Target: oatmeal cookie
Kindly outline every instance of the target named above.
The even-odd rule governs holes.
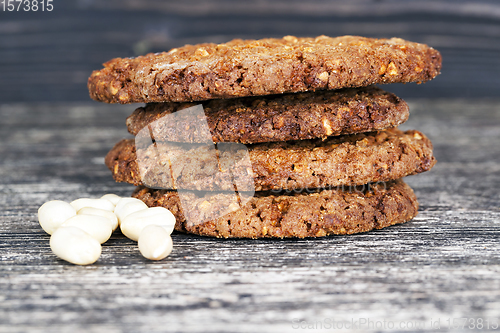
[[[399,38],[378,39],[355,36],[303,38],[287,36],[280,39],[270,38],[258,40],[246,40],[236,39],[223,44],[209,43],[183,46],[169,51],[131,58],[115,58],[105,63],[104,68],[93,72],[88,80],[88,87],[91,98],[100,101],[112,103],[188,102],[205,100],[335,89],[401,82],[425,82],[439,74],[441,67],[441,53],[426,45],[407,41]]]
[[[132,196],[145,202],[149,207],[160,206],[169,209],[176,217],[175,230],[206,236],[229,238],[295,237],[299,238],[351,234],[369,231],[408,221],[417,215],[418,207],[417,199],[411,188],[401,180],[391,182],[366,185],[358,188],[324,190],[315,192],[281,193],[258,192],[247,202],[238,209],[223,215],[218,213],[222,202],[227,202],[227,194],[221,193],[217,194],[190,192],[181,204],[177,191],[161,190],[154,190],[139,186]],[[189,223],[198,219],[203,223]],[[210,211],[210,215],[205,215],[205,211]]]
[[[205,115],[193,116],[176,114],[174,124],[168,116],[177,111],[192,107],[201,103],[154,103],[138,108],[127,119],[127,126],[130,133],[135,135],[146,126],[154,126],[155,140],[177,142],[196,142],[206,135],[197,131],[206,120],[213,142],[227,142],[254,143],[310,139],[381,130],[397,126],[407,120],[409,115],[408,105],[404,101],[393,94],[372,86],[364,88],[354,88],[330,91],[325,91],[231,99],[213,100],[202,102]]]
[[[240,191],[290,190],[309,188],[326,188],[330,186],[349,185],[361,185],[371,182],[388,181],[430,170],[436,162],[432,152],[432,145],[429,139],[420,132],[413,130],[403,132],[397,129],[327,138],[323,141],[319,139],[246,145],[230,143],[219,143],[216,150],[213,145],[162,143],[157,142],[140,150],[141,161],[139,166],[134,140],[122,140],[106,155],[105,162],[116,181],[146,186],[151,188],[200,190],[205,191],[223,191],[236,189]]]

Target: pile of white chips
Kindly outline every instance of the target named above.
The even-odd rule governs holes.
[[[50,246],[55,255],[64,260],[77,265],[88,265],[97,261],[101,253],[101,245],[108,240],[113,232],[119,227],[125,236],[137,242],[140,252],[145,258],[153,260],[162,260],[172,252],[173,244],[170,235],[174,231],[175,217],[168,209],[161,207],[150,208],[141,200],[133,198],[123,198],[113,194],[106,194],[99,199],[81,198],[68,203],[60,200],[55,200],[47,202],[38,209],[38,219],[41,226],[50,236]]]

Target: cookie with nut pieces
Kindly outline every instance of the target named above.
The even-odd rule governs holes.
[[[130,133],[136,136],[145,126],[150,126],[157,141],[183,142],[196,142],[205,137],[196,129],[203,128],[204,121],[208,125],[213,142],[227,142],[254,143],[310,139],[380,130],[397,126],[407,120],[409,115],[408,105],[394,94],[386,92],[373,86],[361,88],[353,88],[331,91],[323,91],[231,99],[213,100],[202,102],[204,112],[197,116],[181,115],[178,111],[200,104],[200,102],[182,103],[152,103],[136,109],[127,119],[127,126]],[[168,117],[175,112],[175,121]]]
[[[313,192],[303,191],[298,193],[293,191],[285,193],[259,192],[238,209],[222,215],[219,210],[225,211],[227,205],[221,204],[231,200],[228,194],[222,193],[197,192],[183,193],[186,197],[180,202],[178,191],[156,190],[138,186],[132,196],[142,200],[150,207],[159,206],[169,209],[176,217],[175,230],[199,235],[223,238],[255,238],[272,237],[276,238],[295,237],[299,238],[351,234],[369,231],[408,221],[417,215],[418,203],[413,190],[401,180],[367,185],[360,187],[327,189]]]
[[[236,39],[223,44],[209,43],[183,46],[169,51],[131,58],[115,58],[105,63],[103,68],[93,72],[88,81],[88,87],[91,98],[99,101],[111,103],[186,102],[217,99],[335,89],[401,82],[425,82],[439,74],[441,67],[441,53],[426,45],[407,41],[399,38],[378,39],[355,36],[303,38],[287,36],[280,39],[270,38],[258,40],[246,40]]]
[[[398,129],[389,129],[383,131],[334,137],[330,137],[326,140],[319,139],[255,144],[251,145],[233,144],[218,150],[216,159],[213,145],[204,145],[168,143],[157,142],[137,152],[134,140],[125,139],[116,144],[105,158],[105,163],[112,172],[115,180],[127,182],[136,185],[145,185],[152,188],[216,191],[231,191],[235,190],[242,191],[290,190],[309,188],[322,188],[341,185],[362,185],[370,182],[387,181],[430,170],[436,162],[433,155],[431,142],[423,133],[414,130],[403,132]],[[136,158],[140,153],[141,161]],[[221,168],[227,170],[220,172]]]

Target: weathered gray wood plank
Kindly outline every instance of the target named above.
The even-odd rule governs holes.
[[[434,100],[409,100],[412,115],[404,128],[416,128],[427,134],[433,141],[439,162],[431,172],[407,178],[419,197],[421,205],[419,216],[409,223],[360,235],[299,240],[221,240],[178,234],[173,235],[175,247],[171,256],[161,262],[150,262],[140,256],[134,243],[117,233],[104,245],[102,257],[95,265],[84,267],[73,266],[58,259],[49,251],[48,238],[37,224],[36,211],[43,202],[53,199],[71,200],[83,196],[99,196],[108,192],[129,196],[133,186],[115,183],[103,163],[103,156],[114,143],[127,135],[124,122],[134,107],[101,105],[97,103],[77,104],[22,104],[0,105],[0,287],[0,332],[159,332],[166,331],[191,332],[281,332],[315,330],[321,325],[326,329],[332,320],[343,325],[358,323],[351,331],[378,331],[384,320],[395,325],[394,331],[416,331],[399,328],[400,323],[432,332],[431,321],[440,320],[442,332],[448,327],[447,319],[462,317],[490,320],[490,325],[500,322],[500,152],[500,101]]]

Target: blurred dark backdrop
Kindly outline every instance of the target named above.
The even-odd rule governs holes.
[[[404,97],[454,97],[483,98],[498,97],[500,89],[500,0],[465,1],[457,0],[353,0],[349,1],[303,0],[281,0],[273,1],[251,0],[212,0],[53,0],[53,12],[0,11],[0,103],[50,101],[89,101],[86,85],[86,81],[92,70],[101,68],[102,63],[114,57],[128,57],[165,50],[188,43],[211,42],[223,42],[235,38],[281,37],[285,35],[308,36],[327,35],[332,36],[349,34],[373,37],[399,37],[428,44],[441,51],[444,60],[442,74],[428,85],[394,85],[385,88]]]

